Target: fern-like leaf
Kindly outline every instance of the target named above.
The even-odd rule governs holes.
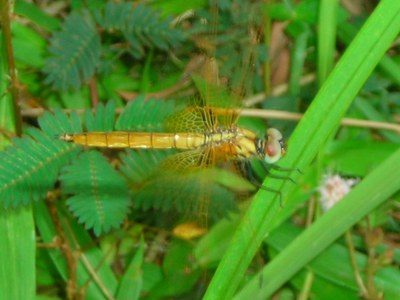
[[[175,28],[171,28],[171,18],[161,20],[160,13],[152,9],[141,4],[135,6],[130,2],[125,3],[123,2],[118,3],[110,0],[107,4],[102,14],[98,14],[97,19],[98,24],[107,30],[112,31],[120,31],[129,43],[131,48],[130,51],[134,57],[139,58],[143,57],[145,53],[144,47],[152,47],[165,50],[178,46],[183,40],[183,33],[179,30]]]
[[[114,101],[110,101],[105,105],[102,103],[98,104],[94,115],[92,111],[88,110],[85,113],[85,127],[87,131],[101,131],[108,132],[114,130],[115,118],[115,110],[116,106]]]
[[[70,121],[61,111],[54,114],[46,113],[39,119],[39,123],[43,131],[33,128],[27,129],[27,135],[22,138],[17,138],[13,140],[13,145],[0,152],[0,204],[5,207],[16,207],[22,204],[27,204],[31,201],[37,201],[43,198],[46,194],[54,185],[60,170],[64,166],[77,154],[78,150],[76,146],[58,141],[54,136],[62,131],[69,132],[73,130],[79,130],[80,126],[76,117]]]
[[[78,89],[83,83],[91,78],[95,72],[96,67],[99,63],[100,55],[100,38],[90,15],[87,13],[80,14],[74,13],[67,18],[60,32],[55,33],[50,42],[49,51],[51,56],[47,61],[44,70],[47,75],[46,83],[51,84],[53,88],[63,91],[70,89]]]
[[[116,130],[126,130],[150,132],[159,132],[166,131],[165,124],[166,121],[169,116],[183,107],[177,107],[174,101],[164,101],[153,99],[146,100],[144,96],[140,96],[129,103],[118,118],[116,125]]]
[[[124,179],[108,162],[101,154],[96,151],[89,151],[83,153],[73,164],[65,168],[60,178],[62,183],[62,190],[65,193],[74,195],[67,200],[67,204],[74,215],[78,218],[80,222],[85,224],[85,229],[93,229],[96,235],[109,231],[112,228],[116,228],[120,226],[128,211],[130,200],[127,186]]]

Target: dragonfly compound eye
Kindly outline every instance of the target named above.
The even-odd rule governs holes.
[[[285,153],[285,149],[282,145],[282,134],[277,129],[271,128],[267,130],[266,136],[266,140],[264,152],[265,156],[264,157],[265,162],[269,164],[272,164],[279,160]]]

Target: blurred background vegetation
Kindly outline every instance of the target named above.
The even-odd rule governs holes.
[[[310,0],[288,1],[203,0],[189,1],[10,1],[2,0],[0,142],[5,150],[0,153],[0,230],[1,246],[0,281],[1,299],[198,299],[202,298],[239,222],[257,189],[231,169],[215,169],[191,173],[167,172],[158,166],[176,151],[97,150],[86,149],[59,141],[54,137],[63,133],[122,130],[162,132],[169,117],[187,105],[197,104],[203,95],[213,105],[241,108],[240,125],[261,134],[269,127],[277,127],[288,141],[301,117],[360,28],[373,12],[378,1],[326,1]],[[249,293],[254,297],[268,286],[268,279],[254,276],[301,233],[317,220],[400,147],[400,51],[397,37],[356,97],[336,131],[326,138],[312,164],[300,168],[290,192],[279,197],[283,211],[274,222],[272,234],[263,242],[240,282],[241,289],[257,277],[257,286]],[[398,299],[400,292],[399,192],[391,194],[375,209],[351,227],[315,259],[272,291],[274,298],[353,299]],[[216,72],[205,57],[213,57],[218,64],[219,88],[203,86]],[[258,163],[253,161],[254,174],[261,180],[267,175]],[[384,190],[385,179],[383,174],[377,188]],[[297,151],[289,142],[288,153]]]

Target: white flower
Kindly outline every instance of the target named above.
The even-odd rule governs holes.
[[[324,211],[326,211],[333,207],[336,203],[340,201],[346,194],[348,194],[353,186],[358,183],[359,179],[344,179],[338,175],[329,174],[329,175],[324,176],[323,180],[319,188],[320,196],[320,202]]]

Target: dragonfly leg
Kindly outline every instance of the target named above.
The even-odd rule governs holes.
[[[282,200],[282,194],[280,191],[266,187],[256,178],[251,167],[251,165],[249,161],[246,161],[242,164],[241,164],[243,172],[248,175],[247,176],[248,180],[254,185],[260,189],[265,190],[263,191],[271,192],[279,195],[279,201],[281,208],[283,207]]]
[[[268,165],[268,167],[266,163],[263,163],[262,165],[265,171],[268,175],[268,176],[272,178],[284,180],[288,180],[295,184],[297,184],[292,178],[288,176],[284,176],[276,175],[271,173],[269,167],[277,170],[287,172],[292,171],[295,169],[290,169],[282,168],[276,165]]]
[[[279,170],[277,171],[287,172],[296,171],[300,173],[301,174],[305,174],[298,168],[287,168],[272,164],[272,165],[269,166],[273,169]]]

